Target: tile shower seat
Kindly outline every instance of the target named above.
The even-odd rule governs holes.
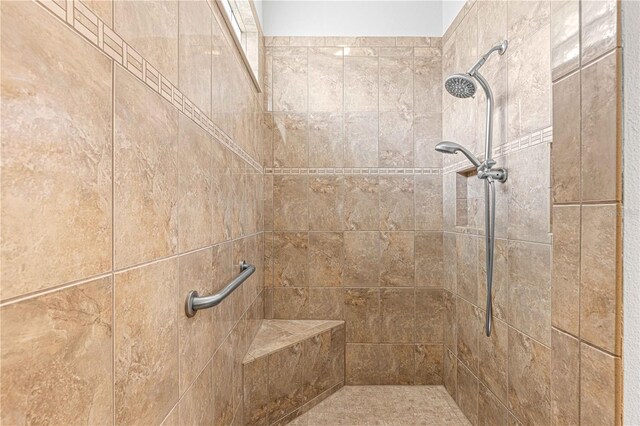
[[[344,364],[345,344],[344,321],[320,320],[264,320],[243,361],[244,425],[260,425],[283,424],[307,411],[321,401],[344,385]]]

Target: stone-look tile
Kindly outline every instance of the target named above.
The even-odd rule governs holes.
[[[457,384],[458,388],[457,395],[457,403],[460,409],[464,414],[472,425],[476,425],[478,422],[478,407],[479,381],[463,363],[458,362],[457,373]]]
[[[344,297],[344,315],[346,326],[346,341],[350,343],[375,343],[379,341],[380,309],[380,290],[368,288],[351,288],[345,290]]]
[[[346,343],[346,385],[367,385],[412,384],[414,379],[414,345],[396,345],[356,344]]]
[[[550,102],[551,94],[550,57],[550,32],[548,24],[526,39],[520,48],[509,47],[510,55],[508,59],[508,140],[511,141],[517,138],[551,125],[551,107]],[[532,2],[521,1],[525,8]],[[527,23],[526,19],[522,22]]]
[[[389,112],[379,112],[378,163],[380,167],[413,167],[413,114],[410,112],[403,112],[387,111]]]
[[[615,51],[608,55],[592,65],[582,70],[582,160],[581,164],[582,174],[582,201],[611,201],[620,199],[621,189],[620,150],[618,141],[620,121],[617,119],[620,101],[617,93],[619,89],[618,72],[617,64],[619,52]]]
[[[211,363],[208,363],[194,382],[181,399],[179,405],[179,425],[206,425],[213,424],[214,418],[213,403],[214,405],[213,382],[213,373]]]
[[[380,241],[378,232],[344,232],[344,267],[343,286],[348,287],[374,287],[378,286],[380,247]]]
[[[132,47],[144,57],[164,76],[174,83],[178,84],[178,27],[179,23],[178,8],[178,1],[151,1],[147,2],[127,1],[113,1],[113,18],[115,31]]]
[[[518,151],[508,156],[509,168],[513,172],[510,176],[508,181],[509,191],[508,220],[508,238],[534,242],[550,243],[550,199],[549,154],[550,148],[548,144],[543,143],[532,147]],[[535,180],[531,174],[523,171],[536,170]]]
[[[104,278],[5,306],[1,309],[2,325],[0,330],[2,375],[0,381],[3,407],[0,419],[3,424],[108,424],[112,423],[112,326],[111,278]],[[7,10],[3,4],[3,14]]]
[[[484,1],[478,4],[478,21],[481,25],[478,26],[478,49],[481,55],[503,40],[508,39],[508,6],[512,6],[510,2],[492,1]],[[502,62],[504,60],[493,57],[491,61],[498,61]]]
[[[581,60],[583,64],[588,62],[607,52],[615,47],[620,45],[618,32],[619,22],[619,3],[614,0],[593,1],[591,0],[582,2],[581,13],[581,33],[582,41]]]
[[[380,230],[413,230],[415,221],[414,202],[414,181],[413,177],[392,176],[381,176],[379,179],[379,190],[382,195],[379,205],[380,225]]]
[[[426,48],[414,48],[414,64],[413,87],[414,95],[413,108],[416,113],[442,113],[442,80],[442,49],[434,47]]]
[[[344,193],[344,176],[322,176],[316,177],[310,176],[308,181],[309,183],[309,228],[312,231],[339,231],[343,229]]]
[[[445,348],[444,358],[443,365],[443,380],[445,388],[451,397],[455,400],[457,400],[457,360],[454,354],[450,351]]]
[[[507,404],[507,373],[508,339],[508,325],[494,317],[492,324],[492,332],[490,338],[483,334],[479,339],[479,361],[478,376],[483,383],[488,387],[492,394],[504,404]]]
[[[179,6],[179,86],[182,93],[190,99],[195,105],[199,109],[207,115],[211,116],[212,88],[212,64],[211,60],[212,40],[212,15],[206,0],[184,2]]]
[[[328,47],[326,48],[313,48],[309,49],[308,67],[309,79],[309,111],[342,111],[343,101],[343,92],[344,71],[343,52],[343,48]]]
[[[234,364],[233,353],[230,339],[226,339],[222,346],[218,350],[215,354],[212,360],[212,369],[214,373],[213,388],[213,404],[214,420],[213,424],[217,425],[221,424],[228,425],[232,423],[234,414],[233,403],[233,381],[239,379],[234,370]]]
[[[478,406],[478,425],[485,426],[504,426],[508,425],[508,420],[509,414],[507,408],[501,404],[497,397],[480,381],[479,387]]]
[[[379,101],[379,111],[384,111],[407,112],[413,110],[413,56],[406,57],[381,57],[379,60],[380,76]]]
[[[346,112],[378,112],[379,64],[378,57],[361,56],[345,56],[344,61],[344,107]]]
[[[620,336],[621,326],[617,306],[618,292],[620,291],[618,261],[619,263],[619,252],[617,244],[619,206],[614,205],[584,205],[582,209],[582,219],[580,291],[580,335],[582,339],[594,344],[612,353],[619,353],[620,347]]]
[[[508,100],[507,55],[503,56],[497,55],[487,62],[483,68],[483,74],[490,83],[494,98],[494,112],[493,135],[492,146],[495,154],[496,148],[508,142],[507,126]],[[476,128],[476,137],[478,142],[476,145],[478,152],[484,152],[486,134],[485,130],[486,124],[486,99],[482,96],[477,96],[477,103]],[[500,164],[504,165],[504,162],[497,157],[493,158]],[[495,3],[490,1],[490,4]]]
[[[62,27],[59,21],[35,3],[3,2],[1,6],[2,22],[1,62],[1,147],[2,151],[1,228],[2,238],[1,261],[2,265],[0,298],[4,300],[24,294],[103,273],[111,269],[111,183],[111,62],[73,32]]]
[[[415,310],[415,293],[413,288],[407,289],[384,288],[380,290],[380,321],[377,333],[380,343],[412,343],[414,340],[414,324],[416,323]]]
[[[345,257],[344,250],[344,238],[342,233],[338,232],[327,232],[319,233],[313,232],[309,234],[309,279],[309,286],[330,287],[342,287],[344,262]]]
[[[289,111],[306,112],[308,101],[308,57],[306,48],[294,48],[289,50],[290,54],[274,56],[272,68],[273,72],[272,85],[273,106],[272,111]]]
[[[309,262],[308,258],[309,246],[309,238],[307,233],[286,233],[276,232],[273,239],[274,273],[274,287],[307,287],[309,279],[308,274]]]
[[[177,157],[178,145],[178,113],[176,109],[126,71],[116,66],[115,84],[114,149],[114,224],[115,266],[121,268],[173,254],[177,251],[178,229],[177,223],[178,179]]]
[[[556,205],[553,209],[553,243],[552,288],[552,325],[575,335],[579,335],[580,301],[580,206]]]
[[[444,290],[440,289],[422,288],[415,288],[415,341],[419,343],[443,343],[444,322],[445,310],[443,296]]]
[[[380,199],[377,176],[366,177],[362,176],[345,176],[344,224],[345,230],[378,230],[379,220],[379,201]]]
[[[442,155],[434,149],[435,145],[442,140],[442,112],[436,112],[434,113],[415,113],[413,125],[414,157],[414,167],[431,167],[438,168],[442,167]]]
[[[179,404],[176,404],[162,422],[160,426],[176,426],[180,424],[179,411]]]
[[[212,260],[211,265],[212,273],[212,286],[213,292],[217,292],[223,289],[238,271],[237,265],[232,264],[233,254],[233,246],[231,242],[212,247]],[[214,324],[211,334],[213,342],[212,347],[214,352],[219,348],[235,324],[239,314],[233,295],[229,303],[220,305],[215,309],[212,310]],[[182,305],[179,310],[179,315],[185,307]]]
[[[378,116],[377,112],[352,112],[344,114],[344,167],[376,167],[378,164]]]
[[[268,356],[264,356],[247,363],[243,363],[243,417],[245,425],[269,425],[269,403],[270,405],[269,393]]]
[[[116,320],[114,337],[115,343],[115,419],[117,424],[127,424],[138,422],[151,424],[159,423],[178,400],[178,333],[177,318],[179,314],[176,299],[178,287],[178,263],[175,258],[121,273],[115,275],[115,316]]]
[[[478,370],[479,346],[479,340],[483,334],[484,317],[479,308],[458,297],[456,303],[456,324],[457,346],[457,356],[460,361],[476,375]]]
[[[508,3],[508,36],[510,53],[517,49],[526,48],[530,40],[531,36],[550,22],[550,1],[546,0],[540,0],[530,1],[525,0],[521,1],[513,1]],[[547,44],[545,51],[550,50]]]
[[[518,332],[513,329],[509,329],[509,352],[508,373],[509,387],[508,394],[510,410],[526,424],[550,424],[550,382],[551,354],[548,348]]]
[[[508,244],[507,240],[496,239],[494,243],[494,259],[492,289],[492,310],[494,318],[506,320],[508,313]],[[478,277],[478,304],[486,309],[487,280],[486,269],[486,245],[483,237],[478,242],[478,265],[480,270]]]
[[[274,352],[268,356],[269,386],[268,384],[269,404],[269,424],[273,423],[300,406],[303,401],[302,386],[302,378],[304,373],[303,352],[303,348],[302,343],[298,343],[281,351]]]
[[[283,319],[299,319],[304,320],[308,319],[339,320],[343,319],[343,289],[322,287],[302,288],[274,288],[273,304],[274,318]]]
[[[509,277],[508,290],[509,294],[508,311],[508,320],[511,325],[534,338],[548,345],[550,344],[551,316],[551,285],[550,281],[551,269],[551,246],[545,245],[510,241],[508,255],[509,271]]]
[[[339,113],[320,113],[316,112],[309,115],[309,167],[343,167],[344,133],[343,115]]]
[[[551,1],[551,15],[550,19],[551,27],[551,57],[552,77],[555,80],[577,69],[580,63],[580,4],[579,0],[564,0],[560,1]],[[553,123],[558,123],[555,119]]]
[[[200,296],[206,296],[214,293],[213,278],[213,249],[204,249],[178,258],[179,270],[178,274],[179,288],[178,296],[176,301],[178,313],[179,354],[180,380],[180,396],[184,393],[210,359],[215,350],[213,335],[214,322],[213,317],[214,310],[210,309],[199,311],[194,317],[190,318],[183,314],[186,296],[192,290],[197,291]]]
[[[273,185],[274,175],[263,175],[263,179],[264,187],[263,191],[264,195],[263,208],[263,230],[266,232],[273,231],[274,222],[273,199]]]
[[[576,202],[580,200],[580,136],[581,130],[580,125],[581,121],[580,100],[580,73],[575,73],[553,85],[553,120],[555,124],[553,128],[553,143],[551,147],[551,170],[553,202],[558,203]],[[578,3],[574,0],[570,0],[566,3]]]
[[[457,292],[460,296],[473,303],[477,303],[478,295],[478,244],[479,240],[476,236],[468,234],[456,234],[457,281]]]
[[[435,287],[443,287],[443,234],[440,232],[416,232],[415,237],[415,274],[416,286]]]
[[[619,402],[616,396],[619,389],[616,383],[619,372],[619,359],[581,342],[580,355],[580,423],[587,425],[612,425],[621,423],[621,415],[618,411]]]
[[[273,138],[273,154],[275,167],[308,167],[309,134],[308,129],[307,114],[297,113],[277,113],[273,115],[274,122],[273,129],[274,133]]]
[[[443,346],[436,344],[429,344],[425,345],[415,345],[415,367],[414,384],[419,385],[443,385]]]
[[[457,354],[457,328],[456,305],[456,296],[448,291],[443,291],[443,310],[444,314],[443,323],[443,341],[446,349],[452,352],[454,355]]]
[[[213,177],[212,168],[213,141],[210,136],[192,121],[180,114],[178,125],[179,130],[178,138],[178,245],[181,252],[192,250],[211,244],[213,235],[213,221],[212,204],[213,199],[212,182]]]
[[[443,266],[443,274],[444,288],[451,292],[455,292],[457,287],[457,261],[456,234],[445,232],[443,235],[443,259],[447,259]]]
[[[340,375],[340,368],[338,367],[340,359],[339,354],[342,353],[342,370],[344,367],[344,339],[340,340],[339,336],[331,330],[327,330],[322,333],[317,335],[302,342],[303,349],[302,388],[303,402],[307,403],[327,391],[332,387],[344,380],[344,372]]]
[[[414,254],[414,238],[412,232],[383,232],[380,234],[379,285],[382,287],[412,287],[415,283]]]
[[[263,167],[274,167],[273,158],[273,151],[274,129],[273,114],[268,111],[263,111],[261,119],[261,126],[260,130],[262,134],[263,160]]]
[[[212,186],[212,203],[211,208],[213,217],[212,222],[212,242],[217,243],[228,240],[232,237],[232,217],[234,213],[235,199],[233,195],[232,158],[232,154],[230,150],[218,143],[212,142],[212,155],[213,159],[211,184]],[[267,194],[271,197],[270,209],[271,217],[270,229],[273,229],[273,190],[271,185],[268,192],[265,191],[265,198]],[[268,183],[273,183],[272,176]]]
[[[307,180],[307,176],[274,176],[273,181],[273,192],[274,230],[308,230],[308,210],[309,206],[308,201]]]
[[[415,230],[427,230],[438,231],[443,229],[443,198],[442,175],[417,175],[415,178]]]
[[[579,424],[580,376],[580,344],[577,339],[554,328],[552,332],[551,357],[551,379],[550,383],[551,401],[551,424],[558,425]]]

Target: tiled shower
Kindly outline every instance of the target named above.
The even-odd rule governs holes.
[[[614,0],[510,1],[468,0],[442,36],[265,36],[257,23],[258,44],[242,49],[221,2],[204,0],[156,1],[1,1],[1,145],[0,422],[5,425],[44,424],[192,425],[349,424],[598,425],[622,424],[622,79],[621,4]],[[484,148],[484,96],[458,100],[442,89],[445,77],[466,71],[491,46],[508,39],[506,54],[492,57],[482,69],[495,95],[493,157],[510,172],[506,183],[497,187],[492,334],[484,336],[486,286],[482,183],[463,158],[434,151],[440,140],[456,141],[481,156]],[[257,270],[220,305],[185,316],[185,297],[192,289],[204,296],[218,292],[237,274],[243,259]],[[369,419],[358,409],[377,393],[396,405],[396,411]],[[256,14],[254,1],[236,1],[233,9]]]

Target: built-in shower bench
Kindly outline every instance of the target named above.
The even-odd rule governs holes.
[[[284,424],[305,412],[344,385],[344,365],[345,343],[344,321],[318,320],[264,320],[243,361],[244,421],[245,425],[261,425]]]

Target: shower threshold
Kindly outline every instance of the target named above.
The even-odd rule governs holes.
[[[439,425],[471,425],[443,386],[390,386],[345,386],[323,401],[305,413],[288,423],[289,426],[325,426],[388,425]]]

